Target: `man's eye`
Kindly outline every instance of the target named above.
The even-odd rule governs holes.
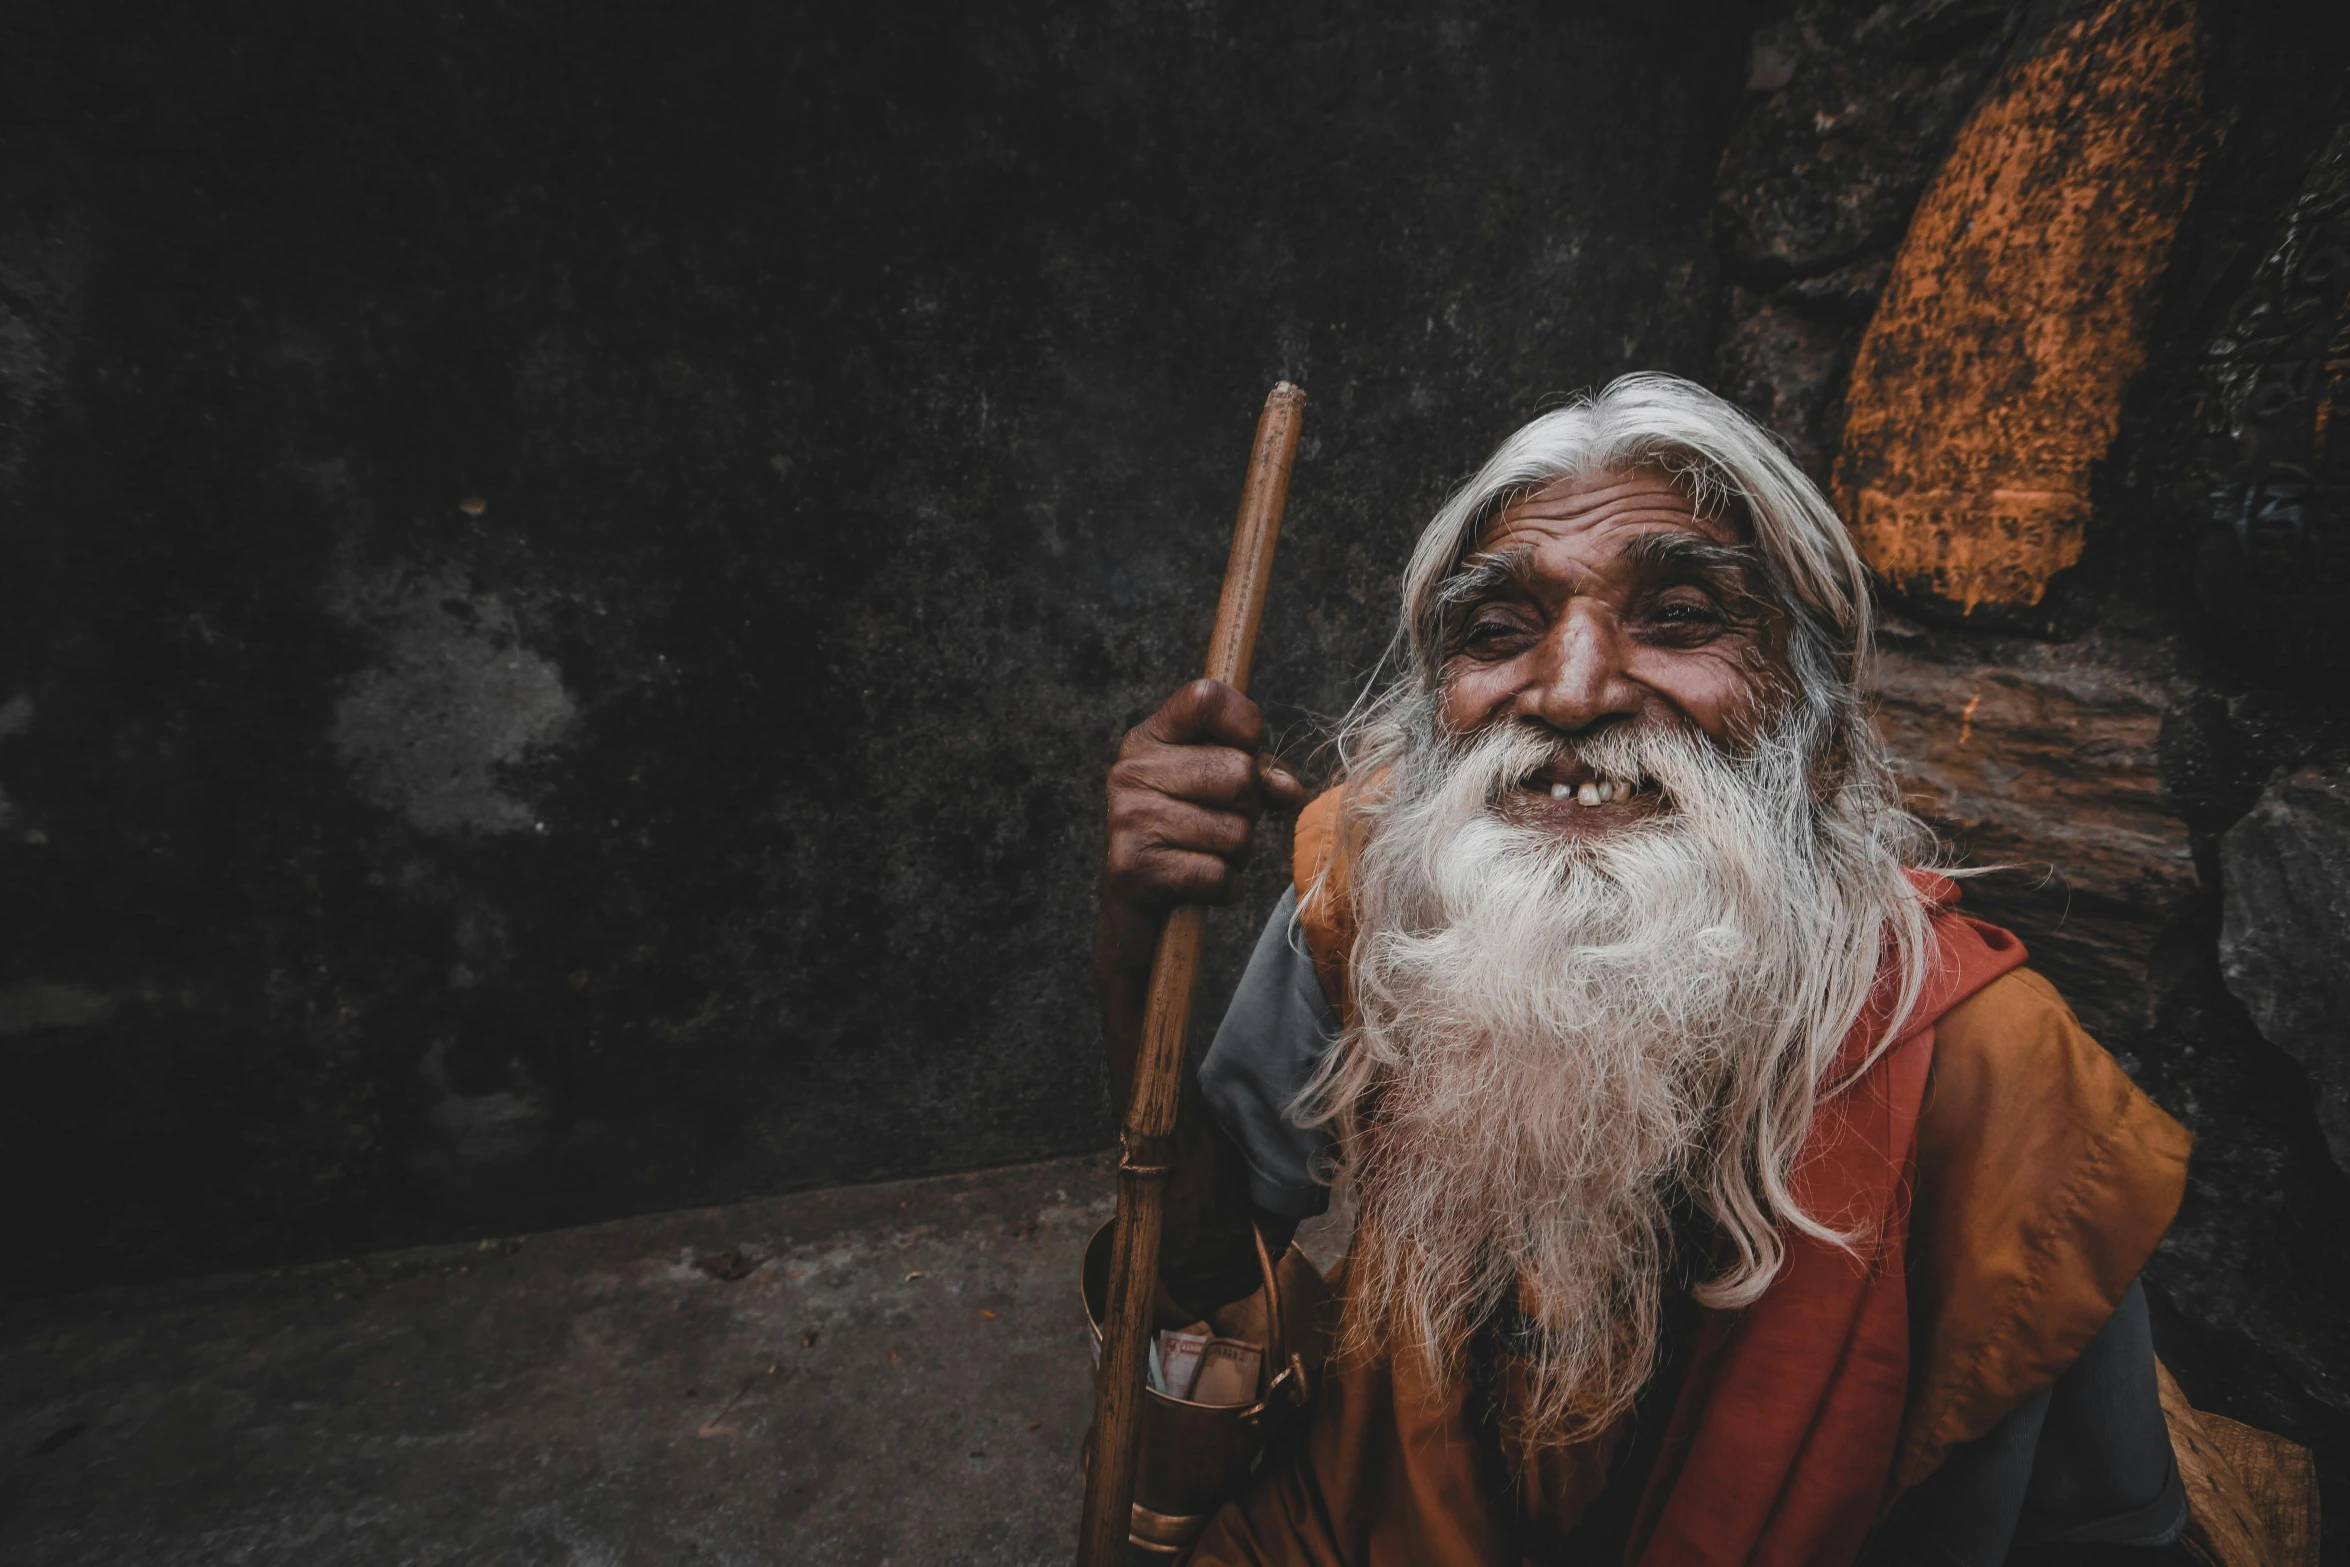
[[[1707,599],[1695,597],[1677,597],[1652,603],[1645,617],[1652,634],[1666,640],[1683,641],[1703,638],[1723,628],[1727,620],[1720,607]]]
[[[1461,647],[1470,653],[1490,657],[1507,653],[1527,640],[1526,628],[1506,617],[1490,617],[1472,622],[1461,635]]]

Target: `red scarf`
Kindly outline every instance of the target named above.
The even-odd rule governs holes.
[[[1689,1371],[1643,1497],[1625,1560],[1640,1567],[1834,1567],[1854,1560],[1886,1494],[1907,1392],[1910,1340],[1905,1260],[1916,1129],[1933,1052],[1935,1020],[2027,959],[2013,934],[1951,911],[1956,889],[1939,876],[1918,878],[1933,905],[1939,961],[1901,1039],[1854,1083],[1821,1105],[1791,1183],[1803,1211],[1856,1238],[1858,1255],[1790,1233],[1783,1270],[1759,1301],[1740,1312],[1706,1311]],[[1846,1070],[1863,1058],[1884,1027],[1886,998],[1880,993],[1845,1040],[1838,1063]]]

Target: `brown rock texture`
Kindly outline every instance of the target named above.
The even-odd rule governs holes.
[[[2015,928],[2094,1033],[2116,1043],[2134,1038],[2147,1023],[2146,957],[2164,928],[2192,901],[2198,886],[2189,830],[2164,797],[2158,747],[2165,713],[2177,694],[2175,680],[2120,651],[2084,650],[2030,643],[1968,644],[1897,626],[1875,671],[1876,716],[1909,802],[1973,868],[1997,867],[1966,886],[1966,907]]]
[[[1754,35],[1747,64],[1752,106],[1724,149],[1713,221],[1718,251],[1732,282],[1726,328],[1719,349],[1719,386],[1779,433],[1808,473],[1825,484],[1838,450],[1846,377],[1915,205],[1946,156],[1952,141],[2025,22],[2022,0],[1977,0],[1899,7],[1858,0],[1802,0]]]
[[[2189,5],[2112,0],[2052,31],[1981,103],[1919,207],[1854,367],[1836,481],[1839,500],[1871,565],[1901,587],[1974,607],[2037,604],[2052,575],[2078,562],[2090,510],[2089,475],[2116,435],[2125,387],[2141,363],[2158,285],[2211,141],[2196,13]]]

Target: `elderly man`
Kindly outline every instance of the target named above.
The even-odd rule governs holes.
[[[1689,382],[1640,374],[1526,425],[1435,516],[1407,567],[1394,673],[1340,735],[1343,780],[1300,815],[1293,878],[1196,1073],[1163,1282],[1179,1319],[1254,1287],[1252,1226],[1279,1247],[1343,1180],[1360,1217],[1334,1285],[1336,1342],[1304,1423],[1204,1525],[1193,1562],[1355,1564],[2007,1562],[2021,1552],[2092,1547],[2160,1560],[2187,1512],[2163,1423],[2139,1273],[2181,1198],[2188,1139],[2086,1035],[2010,934],[1961,916],[1928,834],[1903,808],[1859,694],[1872,636],[1866,571],[1827,502],[1759,426]],[[1300,781],[1266,752],[1258,709],[1228,686],[1186,686],[1127,737],[1109,781],[1108,850],[1094,964],[1114,1061],[1132,1061],[1156,928],[1175,902],[1231,900],[1261,812],[1303,804]]]

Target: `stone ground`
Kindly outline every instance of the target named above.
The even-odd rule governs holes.
[[[1075,1282],[1080,1245],[1113,1205],[1109,1162],[1089,1156],[913,1182],[839,1189],[458,1246],[406,1250],[299,1268],[88,1292],[0,1309],[0,1558],[20,1567],[70,1563],[522,1563],[1063,1564],[1072,1548],[1091,1373]]]

